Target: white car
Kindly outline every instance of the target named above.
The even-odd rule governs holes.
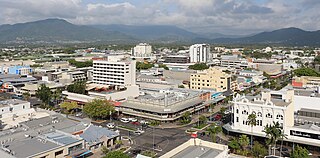
[[[131,121],[127,118],[121,118],[120,121],[124,123],[129,123]]]
[[[106,126],[109,128],[114,128],[115,127],[114,123],[108,123]]]
[[[137,122],[138,120],[135,118],[128,118],[129,121],[133,122]]]
[[[145,124],[145,125],[149,124],[149,122],[144,120],[140,120],[140,124]]]

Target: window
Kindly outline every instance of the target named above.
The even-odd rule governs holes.
[[[62,150],[55,152],[55,156],[57,156],[63,154],[63,150]]]
[[[239,109],[236,109],[236,113],[238,114],[239,113]]]
[[[239,117],[236,117],[236,122],[239,122]]]
[[[260,112],[258,112],[257,116],[260,117],[262,117],[262,113]]]
[[[269,112],[268,114],[266,114],[267,119],[268,118],[272,118],[272,116]]]

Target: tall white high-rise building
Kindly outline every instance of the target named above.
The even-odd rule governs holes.
[[[152,46],[146,43],[141,43],[137,45],[133,48],[133,55],[136,57],[148,57],[152,55]]]
[[[131,86],[136,85],[136,61],[134,60],[121,59],[115,60],[115,58],[111,56],[109,56],[105,58],[94,58],[93,61],[93,83],[106,85],[127,86]]]
[[[190,57],[190,62],[193,63],[205,63],[209,60],[210,46],[209,44],[195,44],[191,46],[190,47],[189,51]]]

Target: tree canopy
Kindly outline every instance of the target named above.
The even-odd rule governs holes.
[[[49,104],[50,98],[51,100],[52,93],[49,87],[48,88],[45,84],[41,84],[40,87],[39,86],[36,93],[36,97],[40,99],[43,103],[48,104]]]
[[[70,64],[78,68],[89,67],[93,66],[93,61],[91,60],[85,61],[83,62],[77,61],[74,59],[72,59],[68,61]]]
[[[78,104],[75,102],[64,102],[60,104],[60,107],[65,109],[69,112],[74,109],[77,108],[78,108]]]
[[[84,109],[83,107],[83,112],[88,116],[93,119],[105,118],[111,115],[109,114],[112,113],[116,110],[114,110],[114,106],[109,103],[110,102],[103,100],[95,99],[90,102],[85,104]]]
[[[111,151],[106,154],[107,155],[102,158],[131,158],[129,156],[121,151],[117,150],[118,151]]]
[[[320,77],[320,73],[313,69],[305,67],[301,68],[294,70],[294,73],[295,75],[300,77],[301,76],[311,76]]]
[[[69,92],[81,94],[86,94],[86,82],[84,81],[80,81],[82,82],[76,82],[72,84],[67,87],[67,91]]]
[[[155,65],[151,63],[137,62],[136,65],[136,69],[139,70],[144,70],[152,68],[152,67]]]
[[[196,70],[204,70],[209,68],[210,67],[205,64],[207,63],[197,63],[193,65],[191,65],[190,64],[189,69]]]
[[[303,147],[300,147],[298,144],[293,151],[290,156],[290,158],[309,158],[310,156],[308,155],[309,153],[307,149]]]

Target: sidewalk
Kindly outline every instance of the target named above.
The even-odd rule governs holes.
[[[163,129],[172,128],[180,128],[188,126],[193,124],[197,122],[198,121],[200,116],[203,115],[207,117],[209,117],[211,115],[220,111],[221,107],[225,107],[222,105],[217,105],[211,110],[213,111],[209,113],[209,112],[198,114],[200,115],[194,114],[190,123],[182,125],[178,125],[175,123],[170,123],[162,124],[158,126],[153,127],[155,128],[159,128]]]

